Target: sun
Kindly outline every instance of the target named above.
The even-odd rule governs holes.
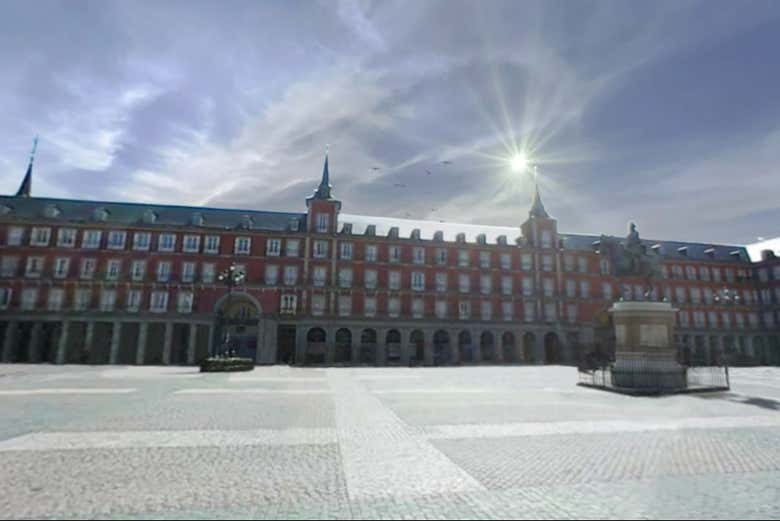
[[[511,169],[515,172],[519,173],[524,171],[528,166],[528,159],[523,152],[518,152],[511,158],[510,163]]]

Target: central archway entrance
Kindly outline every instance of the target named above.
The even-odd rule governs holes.
[[[229,296],[225,295],[216,305],[217,319],[217,334],[214,340],[215,349],[219,351],[227,339],[229,348],[235,351],[237,355],[255,360],[257,359],[259,321],[261,308],[255,299],[244,293],[235,293]]]
[[[546,364],[560,364],[560,343],[557,333],[549,332],[544,336],[545,360]]]
[[[434,358],[433,365],[446,365],[450,363],[450,343],[449,334],[443,330],[439,330],[434,335]]]

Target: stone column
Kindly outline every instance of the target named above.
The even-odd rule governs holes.
[[[171,365],[171,355],[172,341],[174,325],[172,322],[166,322],[165,325],[164,342],[162,360],[164,365]]]
[[[213,355],[214,342],[215,334],[215,327],[213,323],[208,327],[208,345],[207,356],[209,357]]]
[[[377,329],[377,342],[375,348],[375,366],[385,366],[387,358],[387,349],[386,340],[387,330],[383,328],[381,329]]]
[[[479,332],[469,328],[469,332],[471,337],[472,351],[474,355],[474,362],[478,364],[482,362],[481,337]]]
[[[118,363],[119,349],[120,348],[121,330],[122,322],[118,321],[114,321],[112,328],[112,334],[110,348],[110,359],[109,364],[114,365]]]
[[[7,363],[12,362],[13,350],[16,341],[18,324],[16,320],[9,320],[7,324],[6,328],[2,354],[2,362]]]
[[[66,360],[66,352],[67,348],[70,324],[70,321],[64,319],[61,324],[61,330],[58,342],[56,356],[56,363],[60,365],[64,364]]]
[[[753,337],[749,335],[746,335],[742,338],[744,338],[745,349],[748,356],[753,357],[755,356],[755,352],[753,342]]]
[[[148,322],[141,322],[139,325],[139,330],[137,342],[136,361],[136,365],[143,365],[145,361],[145,352],[147,340],[148,328]]]
[[[41,322],[34,322],[32,328],[27,348],[28,350],[28,359],[30,363],[37,363],[41,362],[40,357],[39,343],[41,334],[42,324]]]
[[[304,365],[306,358],[306,347],[307,341],[306,341],[308,329],[310,329],[306,326],[300,326],[296,328],[296,344],[294,358],[294,365],[299,366]]]
[[[493,362],[499,364],[503,364],[504,360],[503,355],[503,333],[499,331],[500,332],[493,332],[494,342],[494,353]]]
[[[189,323],[189,334],[187,356],[187,365],[195,365],[195,354],[197,341],[197,337],[198,325],[195,323]]]
[[[325,347],[326,351],[325,356],[325,361],[327,365],[333,365],[335,362],[335,333],[336,329],[333,327],[327,327],[326,330],[326,338]]]
[[[351,363],[354,365],[358,365],[360,361],[360,353],[362,346],[362,341],[361,336],[362,330],[358,329],[350,329],[351,337]]]
[[[455,365],[460,365],[460,352],[458,338],[458,330],[447,330],[450,340],[451,363]]]
[[[401,341],[400,364],[403,366],[409,366],[410,362],[410,354],[412,349],[410,336],[412,331],[406,330],[399,330],[402,336]]]
[[[88,355],[87,362],[91,358],[92,354],[91,352],[93,343],[95,322],[89,320],[86,324],[86,328],[83,348],[82,352],[86,351]]]
[[[434,366],[434,337],[433,339],[434,331],[424,331],[424,366]]]
[[[535,355],[536,365],[545,365],[547,362],[546,358],[546,354],[544,346],[544,336],[545,334],[543,330],[542,332],[534,332],[534,344],[533,348]]]

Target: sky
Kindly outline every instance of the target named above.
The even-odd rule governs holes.
[[[637,2],[629,1],[319,1],[4,1],[0,12],[0,193],[13,194],[24,175],[34,135],[40,135],[34,170],[33,196],[161,203],[304,212],[306,198],[317,186],[327,146],[333,190],[348,213],[517,227],[527,216],[533,191],[533,174],[510,169],[511,158],[520,151],[538,166],[538,180],[544,204],[563,232],[625,235],[630,220],[646,238],[740,244],[780,235],[780,1]]]

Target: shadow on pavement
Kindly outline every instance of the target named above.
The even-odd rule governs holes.
[[[770,410],[780,411],[780,401],[763,397],[748,396],[732,393],[714,393],[710,394],[706,394],[698,395],[699,398],[706,399],[721,399],[736,403],[750,405]]]

